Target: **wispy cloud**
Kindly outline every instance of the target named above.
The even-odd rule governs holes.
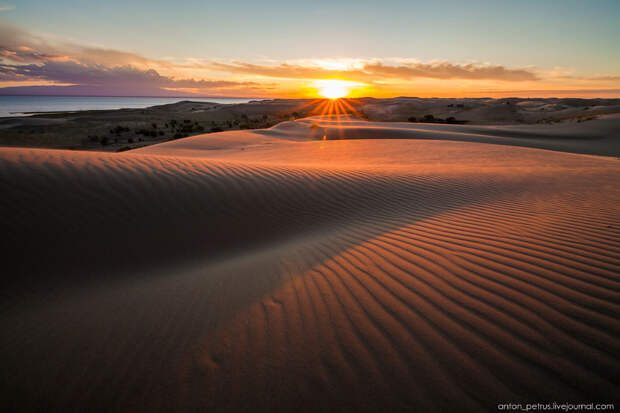
[[[264,85],[250,80],[224,79],[211,79],[173,76],[162,74],[162,70],[174,70],[174,65],[165,61],[150,59],[138,54],[110,49],[81,45],[69,42],[50,41],[44,37],[4,23],[0,28],[0,82],[27,82],[30,91],[33,82],[38,80],[47,85],[35,90],[43,91],[47,88],[57,94],[62,87],[68,92],[81,91],[96,91],[100,93],[119,95],[143,94],[150,95],[167,95],[171,93],[196,94],[220,94],[224,92],[241,95],[258,90]],[[0,89],[0,93],[15,93],[19,87],[12,87],[8,89]],[[57,87],[48,86],[50,82],[62,85]],[[274,84],[265,83],[266,88]]]
[[[310,59],[290,61],[225,61],[198,57],[182,59],[151,59],[141,54],[83,44],[73,41],[31,32],[7,23],[0,23],[0,94],[18,93],[20,83],[39,93],[60,93],[58,88],[75,93],[155,95],[183,94],[253,96],[308,96],[313,80],[337,78],[359,82],[365,86],[359,90],[376,96],[470,94],[495,90],[499,94],[511,89],[528,90],[556,90],[581,88],[595,90],[614,89],[620,76],[616,74],[578,75],[569,68],[538,69],[533,67],[517,68],[496,64],[473,62],[462,63],[445,61],[421,62],[407,57],[352,59]]]
[[[500,65],[464,64],[454,64],[446,62],[428,64],[422,63],[415,63],[406,65],[394,66],[390,66],[377,62],[378,63],[365,65],[363,69],[377,76],[398,78],[403,79],[421,78],[444,79],[498,80],[509,81],[530,81],[537,80],[537,76],[532,72],[526,69],[510,69]]]
[[[11,4],[0,3],[0,12],[15,10],[16,8],[16,6]]]
[[[582,78],[586,80],[603,81],[620,81],[620,75],[600,75],[598,76],[588,77]]]
[[[358,80],[372,80],[389,79],[408,80],[416,78],[443,79],[466,79],[479,80],[530,81],[537,80],[536,74],[526,69],[510,69],[500,65],[464,64],[454,64],[446,62],[434,63],[415,63],[396,65],[388,65],[378,61],[365,63],[359,68],[343,69],[328,69],[319,65],[309,67],[285,63],[274,65],[261,65],[242,62],[230,63],[213,62],[209,65],[212,69],[226,72],[271,77],[297,79],[310,79],[320,77],[346,77]]]
[[[188,93],[197,93],[213,91],[220,89],[231,89],[247,87],[259,87],[259,83],[248,81],[211,80],[195,79],[175,79],[167,76],[163,76],[153,69],[142,70],[129,65],[123,66],[107,67],[103,65],[83,64],[70,61],[47,60],[41,64],[15,65],[0,65],[0,81],[22,81],[37,79],[48,82],[85,86],[109,92],[109,94],[143,94],[154,95],[161,94],[166,90],[181,90]]]
[[[481,90],[471,95],[483,96],[510,97],[563,97],[579,97],[596,98],[615,97],[620,94],[620,89],[616,88],[602,89],[543,89],[517,90]]]
[[[183,79],[175,79],[161,75],[153,69],[143,70],[128,65],[124,66],[108,67],[101,65],[82,64],[71,61],[58,61],[50,60],[40,64],[18,65],[0,65],[0,79],[14,81],[24,78],[31,79],[38,79],[63,83],[88,84],[101,86],[110,85],[131,85],[146,84],[155,85],[160,87],[197,88],[228,87],[239,85],[258,85],[254,82],[215,81],[209,80]]]

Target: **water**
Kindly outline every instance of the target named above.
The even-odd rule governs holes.
[[[52,96],[0,96],[0,117],[19,116],[24,116],[31,112],[50,112],[67,111],[90,110],[105,110],[127,108],[143,108],[151,106],[173,103],[186,100],[227,104],[242,103],[246,103],[253,99],[213,98],[196,98],[182,97],[178,98],[160,97],[77,97]]]

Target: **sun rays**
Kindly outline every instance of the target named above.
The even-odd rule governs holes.
[[[315,99],[305,103],[295,108],[295,111],[302,113],[304,117],[309,116],[317,118],[318,123],[323,129],[323,133],[317,138],[325,140],[343,139],[343,125],[352,118],[363,119],[367,117],[357,110],[355,106],[361,106],[362,102],[353,98],[338,98],[336,99]]]
[[[293,110],[306,113],[310,116],[318,116],[324,118],[334,118],[337,120],[346,116],[353,116],[357,118],[364,119],[364,115],[356,109],[356,106],[360,106],[362,104],[357,99],[351,98],[338,98],[334,99],[315,99],[304,103]]]
[[[335,122],[341,127],[342,122],[350,117],[361,119],[366,117],[355,108],[363,105],[358,99],[347,97],[354,93],[358,93],[368,87],[366,84],[348,80],[336,79],[315,79],[308,83],[313,92],[311,94],[320,96],[323,98],[314,99],[303,103],[293,109],[297,113],[304,117],[311,116],[320,118],[320,121]],[[324,136],[324,138],[329,138],[329,136]]]

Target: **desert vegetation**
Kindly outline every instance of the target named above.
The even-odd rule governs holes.
[[[428,114],[423,117],[419,119],[414,116],[409,117],[408,120],[409,122],[434,123],[458,124],[464,124],[468,122],[467,120],[457,120],[455,117],[451,116],[445,119],[440,118],[436,118],[433,114]]]
[[[268,128],[284,121],[292,121],[321,113],[321,100],[276,99],[267,101],[255,101],[244,104],[222,104],[186,101],[142,109],[130,109],[36,114],[30,117],[0,119],[0,145],[107,151],[115,151],[127,147],[131,149],[205,133]],[[603,116],[620,112],[620,99],[488,99],[428,99],[403,97],[390,99],[365,98],[348,100],[356,117],[370,121],[407,122],[445,124],[553,124],[569,122],[582,123]]]

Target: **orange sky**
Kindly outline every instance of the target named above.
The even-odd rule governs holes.
[[[192,96],[313,98],[318,96],[317,79],[340,79],[348,82],[349,97],[390,97],[401,96],[438,97],[547,97],[620,97],[620,51],[618,47],[620,2],[601,0],[587,6],[577,0],[496,2],[481,0],[465,3],[459,1],[419,2],[387,0],[382,8],[361,0],[352,7],[343,3],[318,0],[312,3],[234,1],[221,3],[197,2],[180,7],[164,1],[107,2],[26,0],[0,8],[0,94],[47,94],[133,96]]]

